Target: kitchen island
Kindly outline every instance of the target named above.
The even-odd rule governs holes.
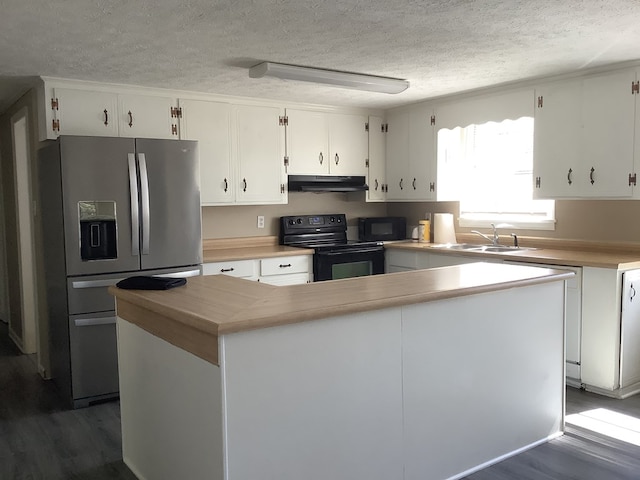
[[[564,417],[564,282],[572,273],[542,268],[476,263],[459,266],[292,286],[276,287],[221,275],[189,279],[187,286],[168,291],[139,291],[111,289],[117,300],[123,459],[140,479],[154,480],[178,478],[228,480],[273,479],[455,479],[562,434]]]

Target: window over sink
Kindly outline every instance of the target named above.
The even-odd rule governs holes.
[[[551,200],[533,200],[533,145],[534,119],[528,116],[517,119],[444,129],[438,130],[438,182],[442,197],[460,200],[460,227],[486,227],[491,223],[506,224],[515,229],[553,230],[555,226],[555,202]]]

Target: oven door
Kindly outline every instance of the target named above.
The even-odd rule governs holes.
[[[316,252],[314,256],[314,281],[336,280],[337,279],[379,274],[384,273],[384,247],[380,246],[378,247],[367,247],[342,249]]]

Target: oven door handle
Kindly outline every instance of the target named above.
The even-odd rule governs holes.
[[[374,253],[382,253],[385,249],[382,247],[371,247],[373,248],[352,249],[348,249],[339,251],[329,252],[317,252],[316,255],[331,256],[335,256],[351,254]]]

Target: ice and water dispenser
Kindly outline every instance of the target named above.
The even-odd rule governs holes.
[[[80,230],[80,253],[83,261],[113,259],[117,258],[117,239],[116,206],[115,201],[81,201],[78,205]]]

